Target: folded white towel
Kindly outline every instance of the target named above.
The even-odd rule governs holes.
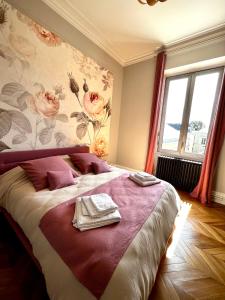
[[[106,194],[103,194],[106,195],[107,195],[109,199],[108,200],[110,204],[106,205],[105,206],[106,210],[104,210],[103,211],[104,205],[100,205],[102,201],[98,201],[99,203],[100,204],[98,207],[102,209],[102,211],[97,211],[95,205],[94,207],[95,200],[97,204],[98,195],[93,195],[94,196],[96,196],[96,199],[94,197],[94,201],[91,200],[91,196],[85,196],[77,198],[81,200],[81,210],[83,215],[92,217],[97,218],[107,215],[110,213],[114,212],[118,207],[115,203],[111,198],[111,197]],[[72,221],[73,223],[76,222],[76,212]],[[102,199],[103,200],[103,198],[106,196],[103,196]],[[102,194],[98,194],[100,195],[104,195]]]
[[[153,175],[145,172],[137,172],[136,174],[135,172],[136,177],[144,181],[150,181],[158,179]]]
[[[134,176],[140,180],[144,181],[142,182],[149,181],[155,181],[157,178],[156,177],[152,175],[148,176],[144,176],[137,173],[135,173]]]
[[[83,202],[82,200],[81,203],[81,210],[83,215],[85,216],[89,216],[90,215],[84,203]]]
[[[96,209],[96,206],[94,205],[95,201],[95,198],[92,202],[92,196],[83,196],[85,197],[81,197],[82,203],[85,206],[89,216],[96,218],[104,216],[115,211],[118,207],[113,201],[110,196],[108,196],[109,200],[110,201],[105,200],[105,204],[103,202],[104,200],[102,199],[102,205],[100,205],[96,204],[102,209],[100,211]],[[98,197],[98,195],[94,195],[96,196],[96,202]],[[99,204],[100,204],[101,201],[99,201]],[[108,202],[110,203],[107,203]],[[105,207],[105,210],[104,208]]]
[[[86,216],[90,217],[89,213],[86,207],[83,202],[81,197],[80,196],[77,200],[76,205],[76,207],[74,215],[72,222],[74,225],[77,221],[77,217],[78,205],[78,200],[81,200],[80,207],[80,214],[84,215],[82,216]]]
[[[100,193],[102,194],[98,194],[92,195],[90,196],[91,200],[91,201],[98,212],[109,211],[107,212],[113,211],[118,207],[109,195],[104,193]]]
[[[153,176],[155,176],[151,174],[143,171],[139,171],[136,173],[144,177],[148,177],[151,176],[149,177]]]
[[[121,216],[118,210],[105,216],[98,218],[93,218],[89,216],[83,215],[81,206],[82,204],[82,200],[79,198],[78,198],[76,203],[76,207],[75,214],[73,221],[73,226],[77,228],[81,231],[87,230],[104,226],[117,222],[119,222],[121,218]]]
[[[143,187],[152,185],[160,183],[162,181],[159,179],[157,179],[153,181],[143,181],[137,178],[134,174],[130,174],[129,176],[129,180],[130,179],[139,185]]]

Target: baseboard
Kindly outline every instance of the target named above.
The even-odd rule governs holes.
[[[133,169],[128,167],[117,164],[112,164],[113,166],[123,169],[133,172],[136,172],[141,170],[139,170]]]
[[[221,193],[219,192],[213,191],[211,195],[212,195],[212,200],[217,203],[219,203],[223,205],[225,205],[225,193]]]

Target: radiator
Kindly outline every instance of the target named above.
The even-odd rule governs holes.
[[[201,169],[202,163],[200,162],[193,161],[182,159],[170,157],[163,156],[159,156],[158,158],[156,172],[156,176],[161,179],[169,182],[178,189],[188,192],[191,192],[197,184],[200,176]]]

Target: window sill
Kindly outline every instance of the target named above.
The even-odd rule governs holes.
[[[193,155],[185,154],[179,155],[178,153],[174,153],[169,151],[159,151],[161,152],[157,152],[156,154],[157,158],[159,156],[165,156],[178,159],[182,159],[196,162],[202,163],[204,159],[204,156],[200,155]]]

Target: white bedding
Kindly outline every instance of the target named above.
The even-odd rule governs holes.
[[[42,216],[51,208],[56,206],[61,203],[81,194],[120,175],[125,171],[114,167],[112,172],[95,175],[83,175],[78,178],[78,184],[53,191],[45,190],[35,192],[33,186],[27,178],[24,172],[19,166],[0,176],[0,205],[6,209],[20,226],[32,244],[34,254],[40,263],[46,282],[47,289],[50,299],[59,300],[94,300],[95,298],[74,276],[70,270],[46,239],[39,228],[39,223]],[[168,184],[166,189],[152,214],[147,220],[128,248],[114,272],[110,281],[101,298],[103,300],[147,300],[152,289],[160,260],[165,250],[167,241],[173,229],[174,222],[180,203],[179,197],[172,186]]]

